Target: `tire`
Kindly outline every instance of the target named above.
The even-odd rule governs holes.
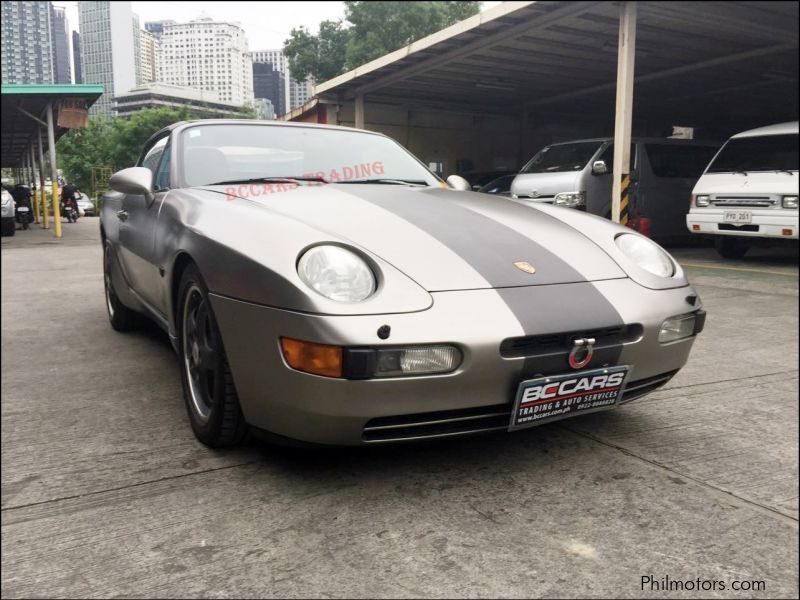
[[[2,222],[0,225],[0,234],[3,236],[14,236],[16,229],[16,224],[13,218],[3,218]]]
[[[195,265],[189,264],[184,271],[179,285],[177,319],[179,358],[184,398],[192,430],[199,441],[208,446],[216,448],[236,445],[243,442],[249,431],[240,407],[231,371],[225,353],[220,333],[209,300],[207,287]]]
[[[749,248],[748,242],[739,238],[724,236],[718,236],[715,241],[715,246],[717,251],[723,258],[730,259],[740,259],[745,256]]]
[[[109,242],[105,242],[103,256],[104,289],[107,312],[109,317],[109,321],[113,329],[119,332],[124,332],[136,329],[141,325],[141,318],[139,314],[125,306],[119,299],[114,289],[112,277],[111,275],[112,271],[113,251]]]

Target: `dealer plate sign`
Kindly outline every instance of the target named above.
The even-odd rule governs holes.
[[[517,392],[509,426],[509,431],[521,429],[564,418],[612,408],[619,402],[630,367],[625,365],[539,378],[521,382]]]

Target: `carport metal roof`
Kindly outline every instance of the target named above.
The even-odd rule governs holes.
[[[516,114],[527,108],[534,114],[551,112],[566,115],[596,115],[612,124],[616,87],[619,2],[506,2],[315,87],[319,99],[340,102],[364,95],[368,103],[379,102]],[[637,2],[634,120],[667,120],[675,125],[710,126],[733,132],[771,122],[796,120],[798,108],[798,2],[764,1],[714,2]]]
[[[42,128],[42,124],[30,117],[26,112],[42,121],[46,120],[45,111],[48,104],[67,99],[82,99],[86,101],[87,107],[94,103],[102,94],[104,89],[102,85],[88,84],[76,85],[3,85],[0,91],[2,102],[2,111],[0,137],[0,152],[2,167],[16,167],[21,165],[26,152]],[[68,130],[55,126],[56,140]]]

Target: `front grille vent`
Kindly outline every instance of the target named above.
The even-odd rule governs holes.
[[[500,353],[502,357],[509,358],[530,357],[562,353],[570,351],[576,338],[595,338],[595,348],[601,348],[634,342],[641,338],[644,328],[639,324],[631,324],[611,327],[562,333],[510,338],[503,341],[500,347]]]

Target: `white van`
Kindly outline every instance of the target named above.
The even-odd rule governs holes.
[[[718,252],[725,258],[742,258],[756,238],[798,240],[798,121],[759,128],[734,135],[717,153],[693,189],[690,210],[686,218],[687,228],[693,233],[714,235]]]
[[[631,186],[631,215],[635,214],[649,221],[649,235],[662,242],[690,237],[685,228],[686,202],[694,185],[708,163],[722,145],[718,142],[695,140],[652,138],[634,138],[631,143],[630,160]],[[543,148],[525,165],[514,179],[511,186],[511,197],[522,203],[544,202],[585,211],[607,218],[611,216],[612,171],[614,146],[612,138],[599,138],[557,143]]]

